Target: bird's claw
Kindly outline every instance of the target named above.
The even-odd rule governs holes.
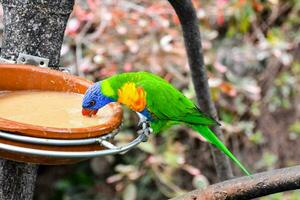
[[[148,121],[146,117],[140,113],[138,112],[136,112],[139,118],[138,126],[141,127],[142,127],[142,125],[143,123]]]
[[[146,121],[141,121],[139,124],[140,129],[136,132],[139,134],[143,134],[147,137],[144,137],[143,142],[146,142],[147,141],[149,136],[153,131],[151,127],[150,128],[150,124],[149,121],[145,120]]]
[[[144,134],[146,136],[143,141],[147,141],[149,135],[153,132],[152,128],[150,128],[150,123],[146,117],[140,113],[137,112],[137,114],[139,118],[138,126],[140,129],[136,132],[139,134]]]

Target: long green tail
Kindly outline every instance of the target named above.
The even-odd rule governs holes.
[[[196,130],[198,132],[206,139],[220,150],[228,156],[231,160],[235,162],[246,175],[250,176],[251,174],[240,162],[228,149],[217,137],[208,127],[204,126],[197,125],[193,125],[192,128]]]

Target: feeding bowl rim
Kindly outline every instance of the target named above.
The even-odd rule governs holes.
[[[92,82],[84,79],[80,77],[68,74],[58,71],[46,68],[42,68],[30,65],[8,64],[0,64],[0,90],[7,90],[11,91],[18,90],[39,90],[50,91],[71,92],[83,94],[92,83]],[[57,139],[68,139],[91,138],[110,133],[111,132],[119,127],[122,121],[123,113],[121,106],[117,103],[111,103],[108,105],[114,113],[113,117],[107,123],[95,126],[75,128],[60,128],[40,126],[18,122],[6,119],[0,117],[0,130],[9,132],[13,132],[27,136],[44,138]]]

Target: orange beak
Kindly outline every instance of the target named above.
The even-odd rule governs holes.
[[[83,108],[82,109],[82,115],[91,117],[92,116],[97,114],[98,110],[94,110]]]

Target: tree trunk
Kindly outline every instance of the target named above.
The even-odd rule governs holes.
[[[12,161],[1,159],[0,162],[0,200],[19,200],[24,199],[28,200],[33,198],[34,184],[36,179],[38,166],[33,164],[20,163]]]
[[[168,0],[175,10],[179,18],[182,27],[186,50],[191,71],[192,78],[194,85],[196,93],[197,99],[201,109],[206,113],[217,119],[217,115],[215,107],[211,99],[208,84],[203,58],[201,39],[198,22],[197,15],[192,3],[191,0]],[[231,166],[228,159],[225,154],[224,154],[214,147],[210,145],[217,173],[219,180],[224,180],[229,179],[233,177]],[[214,127],[213,130],[221,141],[225,139],[224,138],[219,127]]]
[[[0,57],[5,59],[16,60],[20,52],[23,53],[50,59],[49,66],[52,67],[58,67],[60,58],[60,52],[63,40],[66,24],[73,7],[74,0],[29,0],[25,1],[13,0],[0,0],[3,6],[4,16],[4,30],[3,43]]]
[[[19,53],[23,53],[50,59],[49,60],[49,66],[54,68],[59,66],[60,53],[65,29],[68,18],[72,10],[74,4],[74,0],[29,0],[25,1],[15,0],[0,0],[3,6],[4,16],[4,27],[3,44],[1,50],[0,59],[4,60],[16,61]],[[17,162],[0,159],[0,200],[19,200],[23,199],[28,200],[32,199],[38,166],[33,164],[19,163]]]

